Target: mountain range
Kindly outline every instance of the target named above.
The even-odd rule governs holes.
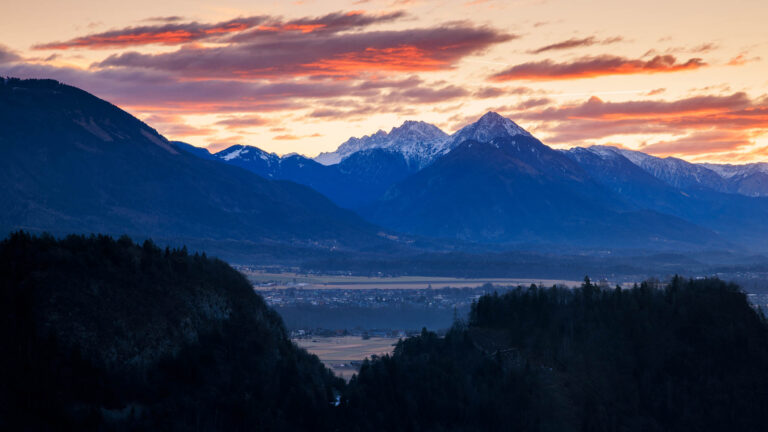
[[[378,229],[352,212],[339,208],[323,195],[308,187],[294,182],[271,180],[203,156],[205,151],[181,151],[152,128],[113,105],[81,90],[50,80],[30,80],[0,79],[0,189],[0,227],[6,232],[20,229],[58,233],[91,233],[96,232],[168,239],[211,239],[222,241],[275,242],[330,248],[379,244]]]
[[[285,179],[312,186],[343,207],[353,209],[372,222],[396,230],[419,235],[482,242],[529,244],[576,244],[592,247],[680,248],[693,242],[706,247],[731,247],[737,244],[760,248],[768,232],[763,220],[768,214],[768,184],[765,180],[768,164],[728,165],[696,164],[672,157],[660,158],[637,151],[605,146],[552,150],[514,122],[491,111],[450,136],[427,123],[408,121],[392,130],[346,141],[334,152],[321,154],[313,160],[299,155],[280,157],[253,147],[233,146],[212,155],[227,163],[243,167],[265,177]]]
[[[329,250],[374,250],[412,246],[414,239],[437,239],[440,245],[511,247],[668,250],[741,249],[765,251],[768,237],[768,164],[730,165],[695,164],[673,158],[659,158],[636,151],[604,146],[558,150],[549,147],[511,120],[491,111],[450,136],[429,123],[413,121],[360,138],[350,138],[335,151],[313,158],[294,154],[281,157],[252,146],[235,145],[215,153],[182,142],[169,141],[147,125],[118,108],[83,91],[54,81],[6,79],[0,84],[0,180],[4,186],[0,196],[0,228],[56,232],[99,232],[171,238],[298,245]]]

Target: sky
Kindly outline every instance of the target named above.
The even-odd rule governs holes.
[[[216,151],[235,144],[252,145],[277,154],[301,153],[310,156],[335,149],[350,137],[387,131],[407,120],[427,120],[450,134],[490,110],[504,114],[554,148],[607,144],[697,162],[738,163],[768,161],[768,4],[765,0],[697,1],[468,0],[450,1],[410,0],[305,1],[94,0],[27,0],[23,7],[5,8],[0,16],[0,76],[51,78],[80,87],[127,110],[172,140],[180,140]]]

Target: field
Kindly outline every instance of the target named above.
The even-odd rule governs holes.
[[[538,285],[551,286],[555,284],[570,286],[580,286],[581,281],[546,279],[485,278],[479,279],[417,276],[385,277],[341,276],[310,275],[291,273],[266,273],[239,268],[258,289],[272,289],[284,287],[297,287],[319,289],[417,289],[455,287],[478,287],[488,283],[501,286],[518,285],[526,286],[534,283]]]
[[[333,370],[336,375],[348,379],[358,371],[360,361],[367,357],[369,358],[373,355],[381,355],[391,353],[398,338],[380,338],[376,337],[365,340],[358,336],[344,336],[342,337],[317,337],[294,340],[299,346],[318,356],[325,365]]]

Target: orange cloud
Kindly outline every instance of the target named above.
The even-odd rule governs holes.
[[[551,107],[536,111],[521,106],[501,109],[515,119],[535,122],[537,132],[547,135],[545,141],[554,144],[581,145],[614,136],[631,135],[643,136],[670,135],[680,137],[673,139],[663,139],[643,144],[640,150],[662,156],[674,155],[685,156],[732,152],[741,153],[754,143],[756,137],[764,135],[768,129],[768,98],[752,99],[745,93],[740,92],[729,95],[705,95],[670,101],[660,100],[643,100],[620,102],[606,102],[594,96],[583,103]]]
[[[95,49],[114,48],[153,44],[175,45],[208,38],[214,36],[243,31],[266,19],[265,17],[247,17],[214,24],[200,24],[195,22],[179,24],[166,24],[154,26],[148,26],[132,27],[79,37],[68,41],[35,45],[33,49],[44,50],[63,50],[80,48]]]
[[[299,140],[305,138],[318,137],[322,136],[322,135],[318,133],[314,133],[310,135],[297,136],[299,135],[288,134],[278,135],[273,137],[274,140]]]
[[[241,42],[263,37],[275,33],[293,32],[310,33],[322,30],[330,32],[337,32],[362,27],[381,22],[393,21],[405,15],[402,11],[378,15],[367,15],[359,10],[346,13],[337,12],[314,18],[303,18],[285,22],[278,18],[266,16],[252,16],[211,24],[201,24],[196,22],[178,23],[179,17],[159,18],[161,24],[133,27],[93,34],[76,38],[62,42],[55,42],[37,45],[32,48],[40,50],[63,50],[80,48],[91,49],[117,48],[153,44],[176,45],[201,40],[215,38],[221,39],[225,35],[241,34],[239,39],[232,39],[227,42]],[[157,17],[151,21],[158,21]]]
[[[659,156],[682,155],[694,155],[704,153],[717,153],[737,150],[753,143],[750,134],[740,131],[729,131],[711,130],[709,131],[696,132],[686,136],[677,139],[644,144],[640,149],[641,151]]]
[[[584,57],[568,63],[556,63],[551,60],[524,63],[507,69],[491,76],[491,81],[502,81],[521,80],[540,81],[587,78],[611,75],[646,74],[674,72],[697,69],[706,65],[702,59],[694,58],[690,59],[684,63],[678,63],[676,58],[670,55],[656,56],[650,60],[632,59],[608,55],[593,57]]]
[[[331,74],[342,75],[378,69],[382,70],[408,72],[428,71],[444,69],[451,63],[446,59],[434,58],[429,51],[414,46],[402,45],[397,47],[383,48],[367,48],[363,51],[342,53],[329,59],[323,59],[313,63],[302,64],[301,68],[305,69],[307,73],[325,72]]]
[[[306,76],[342,79],[357,77],[362,73],[401,72],[422,72],[449,69],[463,57],[480,52],[493,45],[517,37],[485,27],[475,27],[464,24],[420,29],[329,34],[325,32],[316,32],[285,35],[278,34],[266,40],[251,40],[253,33],[242,35],[225,46],[209,47],[196,47],[186,46],[174,52],[154,54],[131,52],[111,56],[91,67],[98,68],[132,68],[168,71],[188,79],[238,78],[243,79],[263,78],[275,79],[293,76]]]
[[[606,102],[597,97],[593,96],[583,103],[550,108],[542,111],[523,114],[526,118],[537,120],[563,120],[586,119],[606,120],[651,119],[663,118],[678,119],[691,115],[698,116],[720,113],[734,113],[747,108],[754,109],[755,102],[750,99],[746,93],[740,92],[724,96],[717,95],[697,96],[673,101],[655,100],[644,100],[620,102]]]
[[[734,66],[740,66],[752,62],[761,60],[761,58],[756,56],[754,57],[748,57],[746,53],[742,53],[730,59],[727,63],[727,65]]]

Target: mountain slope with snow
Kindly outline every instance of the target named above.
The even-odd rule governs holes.
[[[384,149],[402,154],[408,164],[420,168],[432,161],[434,157],[442,151],[444,143],[448,140],[448,135],[434,125],[420,121],[406,121],[400,126],[391,129],[389,133],[381,130],[373,134],[358,138],[354,137],[341,144],[335,152],[322,153],[313,159],[318,162],[327,165],[337,164],[354,153],[366,150],[379,149]]]
[[[474,122],[462,128],[453,134],[447,142],[443,149],[444,152],[450,151],[465,141],[471,140],[481,142],[489,142],[494,138],[519,136],[532,137],[531,134],[511,120],[502,116],[495,112],[489,111]]]
[[[704,166],[718,173],[729,182],[729,190],[740,194],[755,197],[768,197],[768,163],[757,163],[741,165],[719,164],[701,164]]]
[[[650,155],[637,151],[608,147],[601,147],[605,151],[614,151],[622,155],[651,174],[673,186],[684,189],[694,187],[704,187],[723,192],[727,191],[727,184],[719,174],[704,166],[696,164],[672,157],[662,158]]]
[[[628,203],[636,207],[677,217],[711,229],[728,239],[740,243],[759,247],[761,241],[768,239],[768,226],[763,222],[768,216],[768,200],[761,198],[754,198],[735,193],[723,192],[704,186],[702,182],[691,181],[702,178],[695,176],[703,171],[701,166],[685,163],[681,164],[679,159],[669,158],[661,159],[635,152],[628,153],[636,159],[655,159],[659,164],[670,163],[662,173],[668,176],[675,174],[675,180],[681,183],[687,179],[689,183],[684,187],[678,187],[654,175],[624,156],[626,153],[612,147],[593,146],[588,148],[573,148],[563,153],[580,164],[601,185],[615,193],[620,201]],[[678,168],[677,172],[671,168]]]
[[[334,153],[325,153],[325,163],[336,157],[337,163],[326,165],[299,155],[282,157],[251,147],[235,146],[213,155],[223,162],[243,167],[264,177],[289,180],[312,187],[341,206],[357,210],[371,221],[389,228],[415,234],[484,242],[560,243],[599,246],[669,248],[738,243],[758,247],[768,239],[768,198],[755,198],[768,194],[768,175],[763,164],[732,166],[694,164],[677,158],[661,158],[638,152],[604,145],[560,151],[549,148],[511,120],[491,111],[449,136],[430,124],[406,121],[402,126],[361,138],[351,138]]]
[[[376,148],[357,151],[344,158],[339,164],[323,165],[314,160],[295,154],[281,157],[252,146],[234,145],[213,155],[218,160],[227,164],[240,167],[266,178],[280,180],[288,180],[308,186],[325,195],[338,205],[345,208],[355,209],[373,202],[379,197],[393,184],[403,179],[417,170],[417,166],[409,164],[403,155],[399,152],[384,148]]]
[[[589,172],[565,155],[546,146],[527,133],[492,138],[489,142],[464,141],[446,155],[394,187],[378,203],[362,212],[371,221],[390,228],[420,235],[484,242],[546,244],[588,247],[642,247],[661,248],[690,247],[695,244],[718,244],[718,236],[709,230],[675,217],[637,208],[621,200],[618,195],[603,187],[591,177]]]
[[[613,153],[620,154],[655,177],[675,187],[686,190],[705,188],[720,192],[756,197],[768,197],[768,163],[757,163],[741,165],[713,164],[696,164],[672,157],[661,158],[636,151],[607,146],[591,146],[590,150],[605,153]]]
[[[318,162],[327,165],[336,164],[353,154],[362,151],[380,148],[385,149],[402,154],[408,164],[420,169],[447,153],[464,141],[473,140],[480,142],[487,142],[496,137],[514,136],[518,135],[531,136],[527,131],[510,120],[494,112],[488,112],[476,121],[462,128],[450,136],[432,124],[419,121],[406,121],[401,126],[393,128],[389,133],[380,130],[373,134],[359,138],[353,137],[345,142],[334,152],[322,153],[313,159]]]

